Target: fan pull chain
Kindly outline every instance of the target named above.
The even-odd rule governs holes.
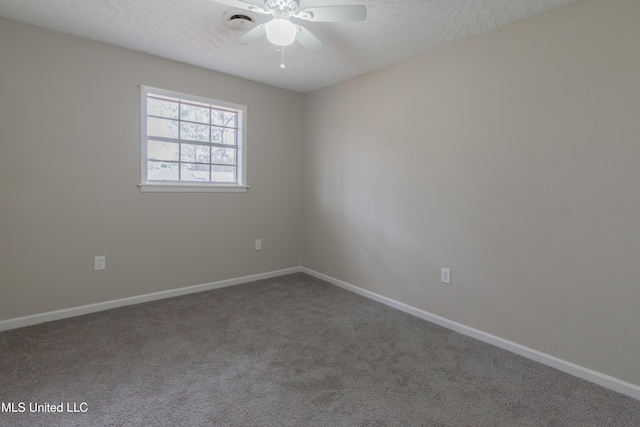
[[[283,46],[279,49],[281,49],[281,61],[280,68],[285,69],[283,68],[287,68],[286,67],[284,63],[284,46]]]

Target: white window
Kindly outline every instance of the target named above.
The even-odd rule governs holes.
[[[247,191],[246,175],[246,130],[247,110],[246,106],[141,85],[141,181],[140,186],[142,191],[227,191]]]

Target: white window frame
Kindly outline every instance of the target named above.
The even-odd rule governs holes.
[[[139,185],[141,192],[246,192],[249,187],[247,183],[247,134],[246,130],[247,116],[247,106],[178,92],[144,85],[140,85],[141,103],[141,137],[140,141],[141,151],[141,179]],[[147,99],[149,94],[171,97],[186,101],[208,104],[212,108],[218,107],[225,110],[231,110],[237,113],[237,151],[236,155],[237,169],[237,183],[190,182],[176,181],[149,181],[147,166],[148,162],[147,117]]]

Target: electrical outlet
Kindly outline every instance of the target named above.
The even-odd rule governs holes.
[[[450,284],[451,282],[451,270],[447,268],[441,268],[441,282],[446,284]]]
[[[256,239],[255,242],[255,250],[261,250],[262,248],[262,239]]]
[[[106,257],[104,256],[96,256],[94,259],[94,271],[105,270],[106,268]]]

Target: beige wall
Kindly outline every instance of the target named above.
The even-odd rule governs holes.
[[[300,265],[301,167],[304,99],[302,95],[110,46],[0,19],[0,320],[292,267]],[[144,194],[139,191],[139,83],[248,105],[249,192],[239,194]],[[107,270],[93,273],[93,256],[106,255]],[[254,239],[263,238],[263,250],[254,251]]]
[[[303,266],[472,327],[632,383],[640,384],[640,163],[640,58],[638,54],[640,3],[636,0],[582,0],[543,14],[314,93],[307,96],[303,246]],[[439,283],[440,267],[452,268],[452,285]]]

